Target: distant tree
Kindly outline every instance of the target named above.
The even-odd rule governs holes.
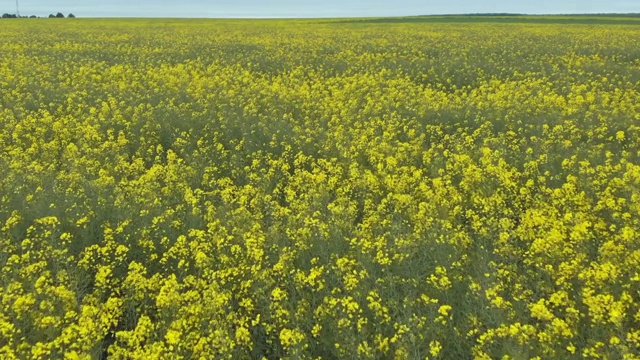
[[[55,18],[56,16],[52,14],[51,14],[47,17],[51,18]]]
[[[75,18],[77,17],[73,14],[71,13],[66,17],[69,18]]]
[[[2,16],[2,18],[16,18],[18,17],[14,14],[12,14],[4,13]]]
[[[65,18],[64,14],[63,14],[59,12],[56,14],[56,18]]]
[[[36,15],[32,15],[28,18],[37,18]]]

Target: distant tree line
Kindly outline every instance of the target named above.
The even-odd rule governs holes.
[[[468,14],[464,14],[464,16],[485,16],[489,17],[500,16],[524,16],[527,14],[515,13],[470,13]]]
[[[14,18],[40,18],[35,15],[27,16],[18,16],[15,14],[4,13],[2,16],[3,19]],[[56,15],[52,14],[49,15],[48,18],[65,18],[65,16],[65,15],[59,12]],[[77,17],[73,14],[71,13],[66,17],[69,18],[73,18]]]

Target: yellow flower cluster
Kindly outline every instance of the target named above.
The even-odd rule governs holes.
[[[3,21],[0,55],[0,359],[433,359],[558,358],[640,359],[640,28],[626,23],[586,26],[550,19],[545,24],[437,21],[326,21],[82,20],[71,22]]]

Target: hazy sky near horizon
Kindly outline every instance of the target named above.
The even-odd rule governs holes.
[[[597,13],[624,13],[631,12],[640,13],[640,0],[487,0],[339,0],[208,0],[122,0],[104,1],[86,0],[82,1],[66,0],[19,0],[20,15],[29,15],[46,16],[51,13],[61,12],[65,14],[72,13],[79,17],[195,17],[202,18],[233,17],[355,17],[378,16],[398,16],[440,14],[488,13],[501,12],[539,14]],[[0,5],[0,13],[14,13],[16,9],[16,0],[1,0]]]

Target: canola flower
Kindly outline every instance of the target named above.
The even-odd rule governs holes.
[[[550,358],[639,359],[640,344],[640,27],[626,23],[602,25],[325,21],[84,20],[64,23],[26,20],[2,23],[0,82],[0,359],[337,359],[493,359]]]

